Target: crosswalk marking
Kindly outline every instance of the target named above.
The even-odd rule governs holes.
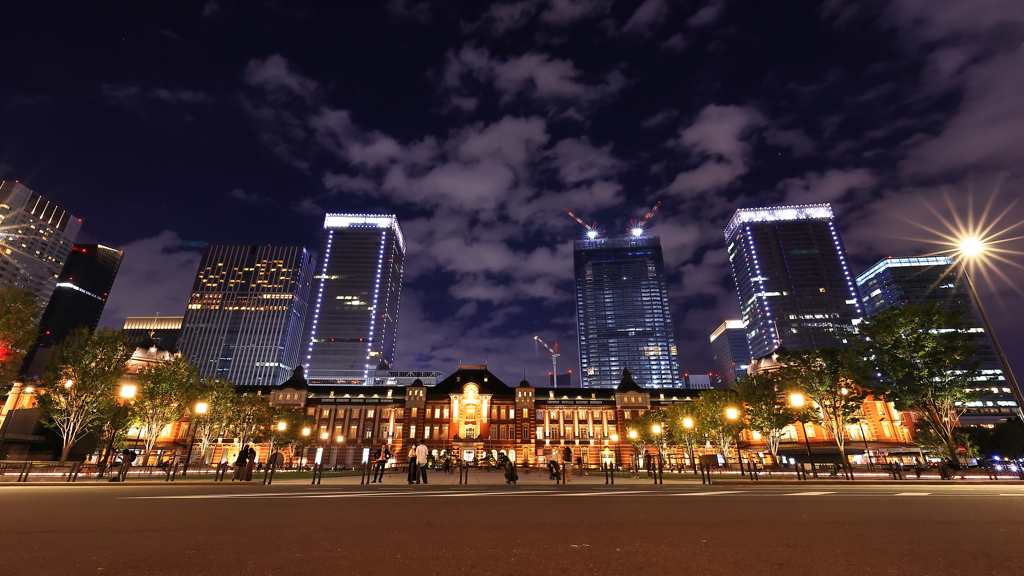
[[[901,493],[896,493],[895,496],[927,496],[931,495],[931,493],[919,492],[903,492]]]
[[[835,494],[835,492],[800,492],[796,493],[792,493],[784,494],[786,496],[815,496],[824,495]]]

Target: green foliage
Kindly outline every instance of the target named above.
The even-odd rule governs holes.
[[[783,381],[777,372],[763,372],[743,377],[733,384],[745,408],[747,423],[752,430],[759,432],[764,439],[773,458],[773,462],[778,462],[778,450],[783,430],[789,425],[797,422],[797,414],[790,405],[789,401],[784,389]]]
[[[864,364],[857,351],[832,348],[824,348],[815,350],[780,350],[778,361],[784,365],[776,372],[781,385],[791,392],[800,392],[815,404],[797,417],[807,415],[809,420],[822,426],[831,434],[844,462],[846,462],[845,443],[845,430],[861,407],[867,395],[862,385],[864,378]]]
[[[0,287],[0,382],[7,383],[16,377],[26,353],[33,344],[38,333],[37,314],[39,310],[32,294],[27,291],[11,287]]]
[[[207,412],[202,415],[193,415],[196,437],[200,442],[200,460],[204,462],[210,443],[220,435],[226,432],[232,417],[237,394],[234,385],[225,379],[206,377],[200,381],[196,394],[196,400],[207,403]]]
[[[867,350],[880,377],[875,384],[878,391],[899,409],[913,411],[929,424],[935,434],[943,438],[948,458],[957,458],[956,426],[968,403],[980,397],[984,392],[967,389],[978,377],[978,363],[969,361],[978,347],[975,335],[967,331],[972,325],[963,318],[963,310],[942,310],[936,303],[889,308],[878,314],[861,326],[861,332],[865,338]]]
[[[270,443],[272,453],[275,446],[284,447],[302,442],[308,443],[309,439],[301,434],[302,429],[307,427],[312,428],[315,422],[315,418],[306,414],[304,409],[286,406],[271,407],[270,423],[264,439]],[[279,423],[284,423],[284,430],[280,429]]]
[[[55,430],[64,441],[60,460],[61,464],[65,462],[72,446],[90,431],[100,431],[104,423],[116,409],[119,382],[127,370],[127,364],[134,350],[121,332],[105,329],[92,333],[83,328],[74,330],[52,353],[44,373],[45,388],[39,395],[39,406],[45,425]]]
[[[662,413],[667,429],[668,443],[682,447],[687,447],[698,441],[702,437],[696,426],[696,419],[693,402],[680,402],[669,405]],[[690,419],[693,423],[689,429],[685,426],[686,419]]]
[[[251,393],[236,395],[231,406],[231,412],[227,422],[227,430],[234,439],[241,445],[262,441],[268,438],[271,426],[275,424],[274,413],[269,404],[269,397]]]
[[[136,420],[146,435],[146,448],[147,458],[164,427],[179,420],[197,396],[201,379],[196,368],[191,365],[186,358],[179,356],[165,362],[161,362],[140,368],[136,377],[139,388],[135,402]]]
[[[735,393],[725,390],[707,390],[702,392],[700,396],[693,404],[695,423],[698,432],[708,437],[719,449],[724,457],[728,457],[728,452],[734,443],[739,432],[745,427],[743,412],[740,400]],[[738,418],[734,419],[727,418],[729,408],[736,409]]]

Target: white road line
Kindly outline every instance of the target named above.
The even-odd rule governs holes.
[[[928,496],[932,494],[933,493],[913,492],[901,492],[903,493],[899,493],[893,494],[896,496]]]
[[[680,493],[676,493],[671,495],[680,496],[714,496],[728,494],[733,494],[742,493],[746,491],[714,491],[712,492],[702,492]]]
[[[605,496],[610,495],[612,496],[626,494],[649,494],[654,491],[609,491],[607,492],[577,493],[567,492],[563,493],[557,492],[548,492],[553,496]]]
[[[817,496],[824,495],[835,494],[835,492],[800,492],[796,493],[781,494],[787,496]]]
[[[1001,496],[1015,496],[1019,497],[1024,496],[1024,493],[1002,493],[998,495]]]

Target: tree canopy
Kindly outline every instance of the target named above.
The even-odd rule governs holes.
[[[31,292],[7,286],[0,287],[0,381],[7,383],[18,375],[23,359],[38,335],[38,315],[39,309]]]

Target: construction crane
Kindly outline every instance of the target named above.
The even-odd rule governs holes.
[[[537,336],[535,336],[535,341],[545,347],[551,355],[552,364],[553,368],[552,371],[554,387],[557,387],[557,377],[558,373],[557,368],[557,360],[560,355],[558,352],[558,342],[554,343],[554,348],[550,346]]]
[[[628,230],[634,237],[638,237],[642,235],[646,224],[658,211],[662,201],[658,201],[654,207],[638,222],[631,219],[630,222],[630,226]]]
[[[597,223],[596,221],[591,224],[588,224],[582,219],[576,215],[567,208],[562,209],[580,224],[587,230],[586,234],[588,238],[592,240],[605,237],[606,229],[598,232],[597,227]]]

